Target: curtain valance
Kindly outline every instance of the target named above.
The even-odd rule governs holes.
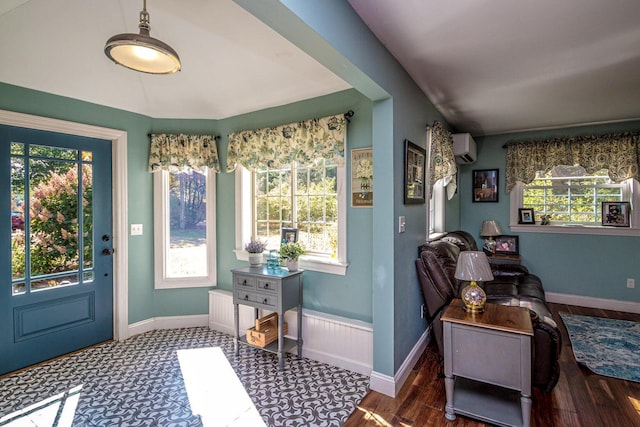
[[[333,161],[340,165],[344,163],[344,142],[346,134],[346,125],[347,119],[341,114],[268,128],[253,130],[248,130],[230,134],[229,137],[227,163],[227,172],[233,172],[238,164],[250,170],[266,166],[273,168],[282,168],[294,161],[304,165],[310,165],[315,159],[322,158]]]
[[[166,171],[181,171],[189,168],[202,173],[205,167],[220,173],[219,162],[215,137],[211,135],[164,134],[151,134],[151,145],[149,159],[149,172]]]
[[[585,168],[586,172],[591,174],[602,169],[607,169],[609,177],[615,182],[620,182],[630,178],[639,179],[640,157],[640,133],[621,133],[596,136],[588,136],[553,138],[546,140],[526,142],[511,142],[507,144],[506,165],[506,191],[510,192],[518,180],[528,185],[534,180],[537,171],[547,172],[556,166],[563,165],[571,166],[579,165]]]
[[[455,193],[457,186],[457,182],[456,178],[457,168],[453,151],[453,139],[451,133],[446,130],[439,121],[434,121],[431,131],[430,163],[429,167],[430,173],[430,194],[432,194],[434,185],[438,180],[443,179],[447,192],[448,199],[451,199]]]

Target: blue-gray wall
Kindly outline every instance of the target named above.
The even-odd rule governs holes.
[[[510,195],[504,191],[506,152],[502,147],[507,141],[538,140],[556,136],[596,135],[614,132],[637,131],[640,127],[640,122],[624,122],[597,126],[584,126],[552,130],[508,134],[475,138],[478,145],[478,159],[476,163],[461,167],[459,189],[460,199],[461,227],[474,235],[480,244],[483,240],[479,235],[482,219],[496,219],[504,234],[518,235],[521,255],[525,265],[542,279],[546,292],[558,293],[625,301],[640,302],[640,290],[626,288],[626,278],[640,279],[640,237],[538,233],[519,233],[509,231]],[[500,191],[498,203],[473,203],[471,193],[472,169],[499,169]]]

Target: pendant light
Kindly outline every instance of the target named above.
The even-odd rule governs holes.
[[[179,56],[170,46],[163,42],[150,36],[150,20],[149,15],[146,10],[146,0],[143,0],[143,9],[140,13],[139,34],[127,33],[115,35],[106,42],[104,49],[105,54],[113,61],[118,64],[133,70],[153,74],[170,74],[181,70],[181,65]]]

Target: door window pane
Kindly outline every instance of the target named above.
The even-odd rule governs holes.
[[[11,216],[12,226],[11,259],[13,286],[13,294],[27,293],[33,291],[51,289],[80,283],[79,270],[82,262],[89,271],[93,266],[93,240],[92,151],[83,151],[80,159],[78,150],[73,149],[24,144],[13,142],[11,146]],[[81,229],[83,239],[78,238]]]

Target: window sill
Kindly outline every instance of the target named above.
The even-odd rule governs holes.
[[[304,270],[313,271],[330,274],[340,275],[345,276],[348,267],[348,263],[341,263],[336,260],[317,257],[307,256],[302,255],[299,260],[299,267]],[[234,250],[237,260],[248,261],[248,253],[243,250]],[[264,259],[266,263],[267,254],[265,251]]]
[[[640,236],[640,229],[635,228],[621,227],[590,226],[572,225],[529,225],[511,224],[509,229],[513,232],[551,233],[560,234],[573,234],[596,235],[625,236]]]

